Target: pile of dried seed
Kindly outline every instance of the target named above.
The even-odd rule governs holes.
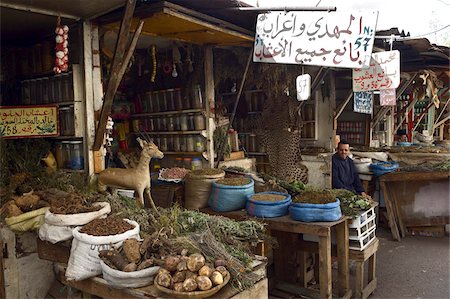
[[[283,200],[287,197],[279,194],[273,194],[267,193],[265,194],[256,194],[252,196],[251,195],[251,199],[257,201],[261,201],[274,202]]]
[[[89,235],[96,236],[104,236],[121,234],[125,232],[134,228],[134,226],[125,221],[119,217],[108,217],[103,219],[96,219],[83,226],[80,230],[81,233],[85,233]]]
[[[227,178],[221,179],[215,182],[218,184],[232,186],[241,186],[249,184],[251,181],[250,179],[242,177],[236,177],[232,178]]]

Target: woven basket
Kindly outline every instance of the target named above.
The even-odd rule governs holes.
[[[224,279],[223,283],[210,289],[210,290],[203,291],[183,292],[179,292],[163,287],[158,284],[156,279],[155,278],[154,284],[157,289],[162,292],[169,295],[170,298],[179,298],[181,299],[185,298],[194,299],[198,299],[207,298],[212,296],[222,289],[229,281],[230,280],[230,276],[228,273],[228,275],[224,277]]]

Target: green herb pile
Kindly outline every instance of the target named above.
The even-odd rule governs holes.
[[[357,215],[363,211],[368,210],[372,205],[372,201],[369,199],[345,189],[334,189],[330,191],[334,194],[334,196],[340,200],[340,205],[342,213],[347,216],[353,217]]]

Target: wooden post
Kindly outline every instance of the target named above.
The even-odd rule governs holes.
[[[206,109],[206,125],[207,137],[206,135],[207,142],[206,146],[208,155],[207,157],[210,167],[213,168],[214,166],[214,149],[213,134],[214,126],[213,128],[214,121],[212,113],[213,109],[215,105],[215,99],[214,78],[213,55],[213,45],[207,45],[205,51],[204,69],[205,77],[205,95],[206,99],[204,104]]]
[[[344,296],[349,289],[349,247],[349,233],[347,223],[347,219],[345,221],[336,226],[337,244],[338,270],[338,282],[339,288],[338,288],[340,296]]]
[[[106,131],[106,126],[108,117],[111,111],[113,99],[122,78],[119,74],[123,64],[128,65],[129,61],[124,60],[125,52],[128,41],[136,0],[127,0],[125,11],[120,27],[118,41],[117,39],[116,47],[110,70],[110,77],[108,83],[106,92],[104,97],[103,104],[99,121],[97,128],[93,150],[99,150],[103,142],[104,135]]]
[[[399,232],[394,213],[394,211],[392,203],[390,199],[390,196],[387,188],[388,188],[386,183],[382,181],[380,181],[380,185],[383,192],[384,200],[385,200],[388,217],[389,224],[392,235],[394,239],[395,240],[400,241],[400,236]]]
[[[93,75],[93,49],[92,45],[93,39],[92,35],[94,30],[92,26],[91,22],[83,22],[83,42],[84,72],[84,80],[85,84],[84,93],[85,118],[83,122],[85,123],[84,140],[85,158],[86,171],[90,177],[94,174],[94,157],[91,149],[93,145],[95,136],[94,98],[93,88],[94,84]],[[98,38],[98,28],[94,28],[96,32]],[[74,81],[75,79],[75,68],[74,70]],[[101,85],[101,79],[97,78],[100,82]]]
[[[320,269],[319,271],[320,295],[321,298],[332,298],[332,288],[331,253],[331,234],[328,230],[328,236],[319,236],[319,265]]]

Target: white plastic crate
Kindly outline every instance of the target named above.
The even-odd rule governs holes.
[[[373,216],[366,220],[363,224],[358,227],[354,228],[349,228],[349,239],[357,240],[364,236],[366,233],[376,227],[376,217],[374,214]]]
[[[373,229],[369,231],[360,238],[357,240],[349,239],[349,249],[362,251],[363,250],[374,240],[376,236],[375,233],[376,227],[373,228]]]
[[[356,216],[355,217],[354,219],[348,221],[348,227],[351,228],[356,228],[360,227],[366,223],[370,218],[375,216],[375,208],[373,207],[363,212]]]

